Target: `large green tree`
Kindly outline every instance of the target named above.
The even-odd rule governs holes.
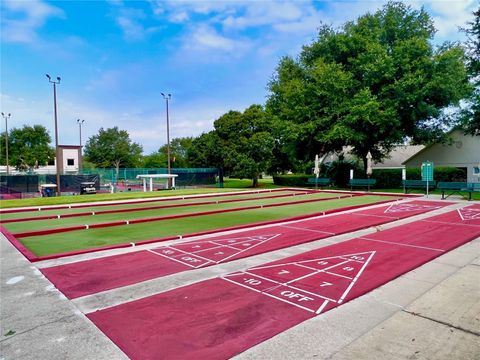
[[[446,43],[434,48],[432,42],[435,32],[432,20],[424,10],[417,11],[399,2],[390,2],[377,12],[359,17],[356,21],[347,23],[339,29],[322,25],[316,40],[303,48],[297,59],[286,57],[281,60],[269,85],[270,95],[266,105],[269,112],[275,115],[296,134],[288,140],[291,144],[284,147],[289,155],[304,161],[312,160],[316,154],[339,150],[345,145],[353,146],[353,152],[366,162],[366,155],[370,150],[375,160],[381,160],[395,144],[403,142],[407,138],[418,143],[432,141],[441,135],[449,125],[449,118],[444,116],[443,109],[455,105],[470,92],[463,48],[457,44]]]
[[[473,12],[474,18],[471,22],[468,23],[468,28],[463,30],[466,32],[468,38],[466,44],[470,77],[475,90],[472,95],[468,100],[467,106],[461,114],[461,118],[465,132],[468,134],[480,136],[480,8]]]
[[[142,147],[131,140],[127,131],[118,129],[118,127],[104,129],[100,127],[99,134],[90,137],[85,145],[84,155],[86,160],[94,164],[98,167],[115,167],[118,175],[119,169],[121,167],[136,167],[141,163]]]
[[[182,138],[175,138],[170,141],[170,150],[171,168],[186,168],[191,166],[189,162],[188,155],[188,151],[191,146],[194,139],[193,137],[186,137]],[[168,149],[167,144],[160,146],[159,150],[143,157],[143,166],[149,168],[166,168],[168,164]]]
[[[54,160],[55,154],[54,149],[49,146],[51,139],[47,129],[41,125],[26,126],[26,125],[21,128],[14,128],[10,130],[8,135],[9,151],[9,165],[14,167],[18,170],[24,171],[46,165]],[[2,150],[0,154],[0,163],[6,164],[5,141],[5,133],[1,133],[0,142],[2,146]]]
[[[216,167],[235,177],[252,179],[252,185],[257,187],[259,175],[270,168],[273,158],[273,149],[276,141],[271,133],[271,120],[260,105],[252,105],[243,112],[235,111],[229,111],[214,122],[214,130],[199,137],[193,141],[189,153],[189,158],[193,166]]]

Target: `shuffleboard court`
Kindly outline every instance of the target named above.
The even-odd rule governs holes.
[[[205,281],[106,309],[87,314],[90,319],[132,359],[159,358],[177,359],[192,358],[224,359],[229,358],[299,323],[339,306],[372,290],[468,241],[480,236],[480,227],[474,226],[475,231],[465,233],[453,225],[436,234],[437,241],[434,245],[429,237],[424,243],[421,233],[416,234],[416,243],[402,243],[402,238],[410,231],[408,224],[377,233],[382,241],[355,239],[314,250],[211,280]],[[419,226],[428,226],[427,221],[418,221]],[[444,239],[456,237],[456,242],[449,242]],[[429,231],[426,227],[423,234]]]
[[[452,203],[424,201],[413,201],[406,203],[400,203],[321,218],[307,219],[288,224],[271,226],[256,230],[245,230],[232,235],[210,237],[204,240],[190,242],[119,255],[41,269],[45,276],[61,291],[69,298],[74,298],[184,271],[209,266],[321,239],[378,225],[441,208]]]
[[[186,216],[182,214],[158,221],[154,221],[150,218],[127,221],[118,221],[119,226],[105,226],[99,223],[93,226],[81,225],[78,230],[51,234],[17,238],[12,236],[2,225],[0,229],[8,239],[17,239],[11,242],[31,261],[36,261],[102,250],[163,241],[208,234],[228,230],[251,227],[253,225],[263,225],[307,218],[361,207],[369,205],[394,202],[396,198],[373,195],[363,195],[338,199],[317,199],[313,202],[309,201],[302,201],[298,203],[258,205],[251,209],[240,210],[236,208],[231,211],[215,211],[194,216]],[[22,251],[22,247],[28,249],[29,253]]]
[[[164,198],[139,202],[135,201],[133,202],[115,203],[109,206],[105,204],[93,204],[90,206],[79,206],[68,208],[62,208],[55,207],[51,210],[45,209],[26,212],[0,214],[1,220],[3,224],[15,222],[37,221],[53,219],[62,219],[74,217],[99,216],[99,215],[160,209],[228,203],[243,202],[248,201],[281,198],[314,194],[322,195],[326,197],[333,197],[341,195],[323,192],[305,191],[297,190],[299,191],[265,192],[242,194],[210,196],[208,198],[202,197],[174,198],[176,199]]]

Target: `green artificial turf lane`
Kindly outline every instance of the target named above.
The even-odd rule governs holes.
[[[93,206],[69,209],[35,210],[24,212],[4,214],[0,214],[0,219],[5,220],[32,217],[38,217],[50,215],[59,215],[81,213],[86,212],[128,209],[141,209],[148,206],[165,206],[179,204],[184,204],[209,201],[238,200],[249,198],[260,198],[278,195],[291,196],[292,194],[302,192],[302,190],[295,191],[285,190],[286,191],[267,192],[263,192],[255,194],[245,194],[217,196],[213,196],[198,198],[194,198],[165,200],[165,198],[159,199],[158,201],[142,203],[129,203],[107,206]]]
[[[244,207],[291,202],[305,200],[337,198],[339,194],[327,193],[312,193],[307,195],[290,196],[281,198],[261,199],[246,201],[204,205],[181,207],[173,208],[167,208],[141,211],[141,208],[134,212],[118,213],[90,216],[86,216],[66,218],[42,220],[10,223],[2,224],[6,229],[13,233],[25,231],[30,231],[65,227],[77,225],[89,225],[114,221],[121,221],[152,217],[202,212],[231,209]]]
[[[227,213],[216,214],[160,221],[108,228],[83,230],[42,236],[23,238],[19,239],[28,249],[38,256],[47,255],[91,248],[171,236],[224,228],[232,226],[254,223],[319,212],[331,209],[362,204],[370,204],[396,198],[368,195],[359,197],[331,200],[322,202],[308,203]]]

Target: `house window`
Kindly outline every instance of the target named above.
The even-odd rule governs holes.
[[[75,159],[67,159],[67,166],[74,166],[75,161],[73,160]]]

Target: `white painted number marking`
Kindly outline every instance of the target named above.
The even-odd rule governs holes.
[[[318,262],[317,263],[317,264],[322,265],[326,265],[329,263],[326,261],[320,261]]]
[[[251,279],[248,279],[245,278],[243,279],[246,284],[255,285],[260,285],[261,283],[261,281],[259,280],[249,278]]]
[[[319,286],[321,287],[330,286],[334,284],[324,281],[321,282],[323,283]]]
[[[201,262],[201,260],[193,258],[188,256],[183,256],[185,257],[180,258],[185,261],[194,263]]]
[[[290,299],[294,299],[297,300],[297,298],[299,302],[304,301],[314,300],[315,299],[306,296],[289,290],[285,290],[280,293],[281,295]]]
[[[355,269],[352,267],[344,267],[343,270],[348,271],[352,271]]]
[[[174,253],[174,251],[172,250],[162,250],[162,253],[169,255]]]
[[[281,270],[281,271],[277,273],[280,275],[284,274],[288,274],[291,273],[287,270]]]

